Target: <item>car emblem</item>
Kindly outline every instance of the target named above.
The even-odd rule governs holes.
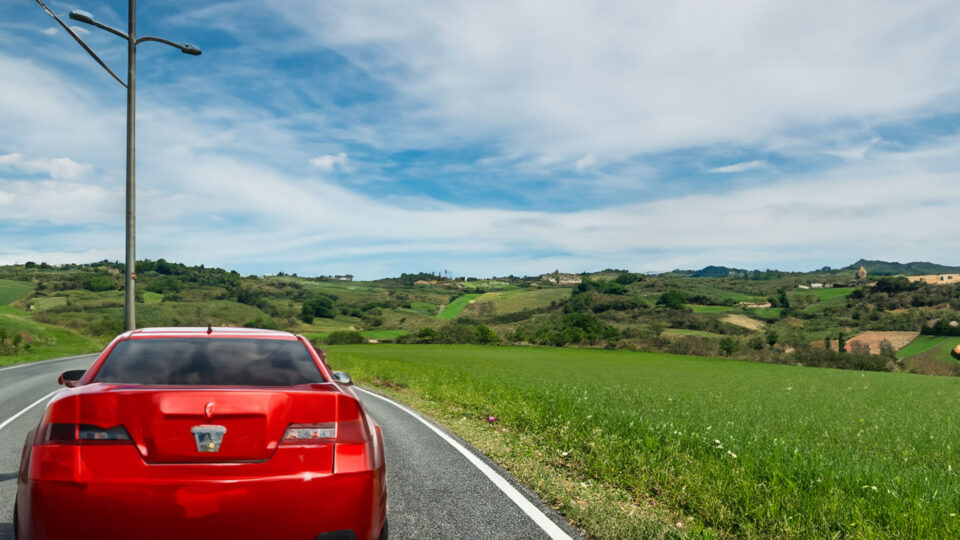
[[[199,425],[191,428],[191,432],[194,436],[198,452],[218,452],[227,427],[219,425]]]
[[[205,415],[209,418],[212,418],[214,410],[214,402],[208,402],[205,407],[204,411]]]

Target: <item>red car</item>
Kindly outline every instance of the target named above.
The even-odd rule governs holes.
[[[348,375],[333,371],[304,337],[277,331],[227,328],[159,328],[127,332],[117,337],[85,372],[65,372],[60,381],[68,387],[53,396],[37,428],[28,435],[22,455],[14,517],[17,540],[68,539],[234,539],[371,540],[387,537],[385,472],[382,433],[353,392]]]

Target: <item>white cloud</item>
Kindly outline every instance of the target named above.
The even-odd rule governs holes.
[[[767,168],[769,165],[765,160],[753,160],[755,161],[743,162],[711,169],[709,172],[714,173],[737,173],[756,169]]]
[[[565,0],[461,2],[410,1],[318,2],[290,0],[275,8],[319,43],[336,49],[396,92],[401,112],[382,121],[390,126],[379,130],[383,143],[410,142],[441,144],[452,139],[495,140],[508,155],[534,155],[547,161],[570,162],[587,152],[603,159],[722,143],[762,144],[799,128],[829,126],[852,118],[868,125],[953,106],[949,97],[960,90],[960,63],[954,62],[956,29],[960,24],[960,4],[946,0],[906,3],[895,0],[815,1],[773,4],[757,1],[712,3],[695,0],[660,2]]]
[[[575,167],[578,172],[582,172],[594,166],[596,162],[595,158],[592,154],[588,154],[576,161]]]
[[[90,34],[89,30],[85,28],[77,26],[70,26],[71,30],[72,30],[77,34],[80,36],[85,36]]]
[[[57,28],[53,27],[49,27],[44,29],[40,32],[48,36],[53,36],[57,34],[58,32]]]
[[[55,158],[28,159],[18,153],[5,154],[0,156],[0,169],[13,169],[28,173],[41,173],[46,174],[55,179],[73,179],[92,170],[91,165],[77,162],[67,157]]]
[[[321,171],[330,172],[338,168],[345,171],[349,169],[347,153],[341,152],[335,155],[323,155],[310,159],[310,164]]]

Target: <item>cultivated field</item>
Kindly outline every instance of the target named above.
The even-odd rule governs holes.
[[[919,336],[919,332],[901,331],[869,331],[862,332],[849,339],[847,343],[851,345],[854,343],[861,343],[867,345],[872,353],[878,353],[880,349],[880,344],[885,340],[889,342],[895,350],[899,350],[905,347],[913,341]]]
[[[753,319],[744,315],[736,314],[730,314],[725,316],[721,320],[724,322],[752,330],[761,330],[765,328],[765,324],[761,321]]]
[[[960,436],[960,379],[784,366],[695,357],[621,351],[503,347],[382,345],[331,347],[330,362],[365,384],[375,383],[434,416],[485,450],[596,538],[634,538],[680,532],[752,538],[960,538],[960,465],[956,446]]]

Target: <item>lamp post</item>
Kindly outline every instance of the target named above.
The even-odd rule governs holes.
[[[136,330],[135,303],[135,211],[136,207],[135,192],[135,94],[136,48],[140,43],[149,41],[162,43],[178,49],[185,54],[197,56],[201,54],[201,50],[190,44],[179,44],[159,37],[147,36],[136,38],[136,0],[129,0],[128,13],[128,29],[126,33],[96,21],[89,13],[78,10],[70,11],[69,19],[102,29],[126,40],[128,48],[127,69],[127,82],[125,83],[88,47],[76,33],[47,7],[42,0],[36,0],[38,4],[62,26],[102,67],[127,90],[126,141],[126,187],[125,272],[124,317],[126,330]]]

